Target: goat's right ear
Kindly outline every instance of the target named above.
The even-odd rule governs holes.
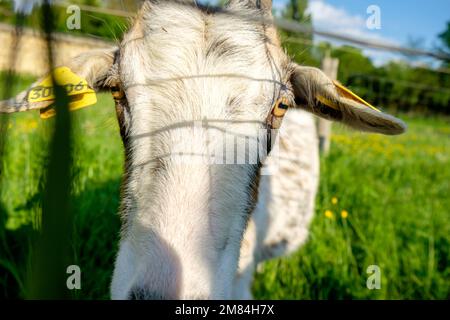
[[[69,79],[78,79],[78,83],[70,83],[71,80],[63,84],[72,86],[81,83],[85,91],[80,91],[86,93],[91,93],[95,95],[94,91],[98,91],[103,88],[109,71],[113,64],[117,48],[107,48],[109,49],[94,50],[81,54],[74,58],[63,67],[55,68],[54,77],[58,80],[58,74],[64,78]],[[0,113],[10,113],[44,109],[52,105],[54,101],[50,94],[46,97],[33,97],[38,89],[52,88],[51,78],[49,74],[34,83],[26,90],[20,93],[15,97],[4,101],[0,101]],[[88,103],[96,102],[92,98],[84,100]],[[82,97],[79,95],[77,99]]]
[[[331,80],[320,70],[316,68],[299,66],[295,64],[292,71],[291,80],[297,106],[318,116],[326,119],[341,122],[355,129],[391,135],[401,134],[406,130],[406,126],[401,120],[380,111],[340,84]]]

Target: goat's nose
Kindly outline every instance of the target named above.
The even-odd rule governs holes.
[[[129,300],[161,300],[174,299],[164,294],[145,289],[146,288],[135,287],[130,291],[129,296]]]

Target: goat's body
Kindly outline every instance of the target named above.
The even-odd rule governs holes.
[[[241,255],[233,292],[234,298],[243,299],[251,298],[250,288],[255,268],[258,263],[268,259],[290,254],[300,247],[306,240],[308,236],[308,228],[314,212],[314,205],[319,176],[319,163],[317,133],[313,116],[307,113],[299,110],[290,110],[285,117],[280,133],[278,156],[268,156],[264,166],[274,174],[261,176],[257,205],[246,230],[241,248]]]

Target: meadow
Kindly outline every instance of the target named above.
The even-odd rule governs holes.
[[[409,125],[409,131],[402,136],[390,137],[353,132],[338,125],[333,126],[331,152],[321,159],[321,182],[316,204],[316,215],[311,226],[311,234],[307,244],[291,256],[268,262],[258,268],[253,288],[254,298],[269,299],[450,299],[450,293],[450,119],[442,116],[400,115]],[[71,207],[74,218],[72,249],[73,264],[80,265],[82,272],[82,289],[71,292],[72,297],[78,299],[107,299],[120,228],[120,220],[117,213],[123,160],[123,152],[112,100],[108,94],[99,94],[97,105],[73,113],[73,181]],[[0,188],[0,298],[24,298],[26,294],[26,273],[29,266],[29,254],[39,227],[45,168],[48,162],[47,145],[51,132],[53,120],[41,120],[37,112],[29,112],[2,118],[7,129],[5,151],[1,160],[3,165]],[[366,285],[368,276],[367,267],[377,265],[381,272],[381,289],[369,290]],[[33,80],[25,77],[16,82],[15,93]]]

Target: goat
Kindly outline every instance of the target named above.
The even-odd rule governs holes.
[[[149,0],[144,3],[133,25],[116,48],[83,53],[66,66],[96,91],[111,90],[115,101],[117,116],[126,156],[120,209],[123,225],[111,288],[112,299],[212,299],[251,298],[250,287],[253,272],[258,262],[295,251],[307,238],[308,226],[313,214],[319,171],[316,128],[312,114],[343,123],[355,129],[386,134],[401,134],[406,128],[402,121],[379,111],[345,93],[318,69],[297,65],[283,51],[273,23],[270,0],[232,0],[222,9],[203,8],[192,1],[165,1]],[[12,99],[0,103],[0,112],[7,113],[48,108],[51,101],[30,101],[28,89]],[[224,157],[214,153],[215,160],[211,162],[212,150],[223,150],[224,136],[233,137],[231,148],[245,151],[245,161],[221,161]]]

